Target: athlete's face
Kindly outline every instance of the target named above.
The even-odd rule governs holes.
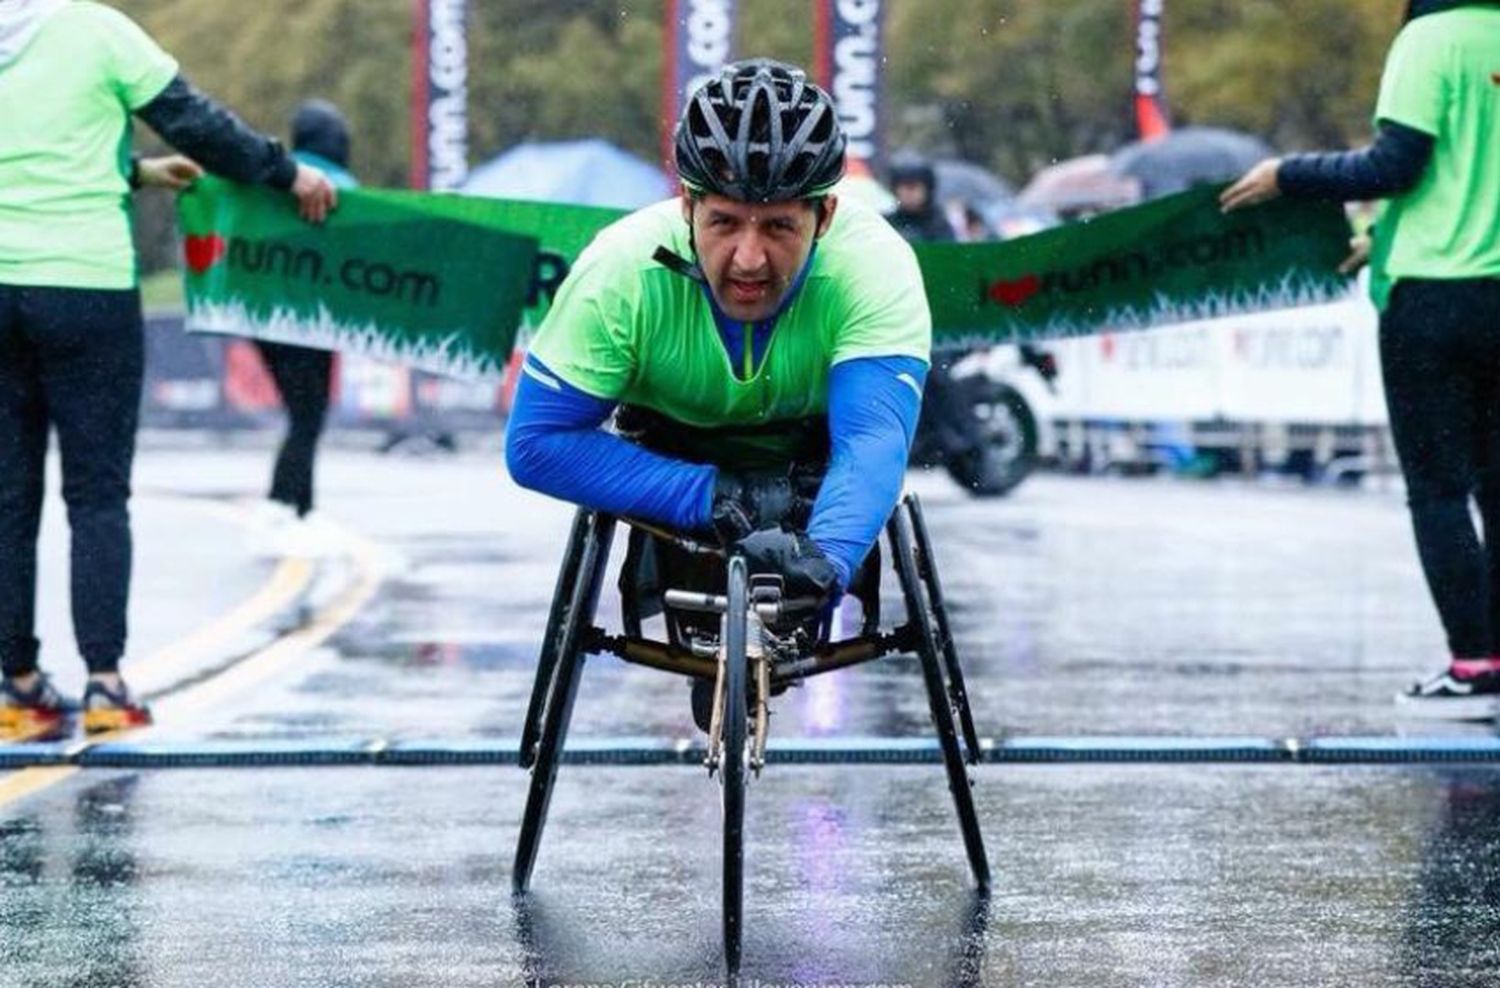
[[[698,260],[717,303],[726,315],[737,321],[752,322],[770,317],[780,305],[810,253],[815,240],[827,230],[838,204],[835,197],[824,198],[821,222],[818,209],[803,201],[753,205],[710,194],[695,201],[685,193],[682,199],[683,214],[693,228]]]

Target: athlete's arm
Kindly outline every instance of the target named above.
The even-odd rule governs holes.
[[[1365,148],[1346,152],[1299,154],[1289,156],[1283,160],[1277,173],[1277,183],[1284,194],[1292,197],[1339,201],[1365,201],[1390,197],[1415,187],[1432,159],[1435,139],[1431,134],[1393,121],[1382,121],[1374,142]]]
[[[290,191],[299,171],[297,165],[277,140],[263,135],[247,125],[235,114],[198,91],[179,74],[152,100],[136,110],[136,114],[173,147],[189,156],[213,173],[243,183],[264,184]]]
[[[562,381],[535,357],[528,354],[516,393],[506,437],[506,463],[511,475],[521,486],[607,513],[652,521],[680,530],[700,530],[708,528],[716,468],[688,463],[657,454],[600,429],[617,403],[592,396]]]
[[[852,358],[834,365],[830,372],[828,416],[832,448],[830,464],[814,506],[808,534],[838,570],[841,587],[847,588],[853,573],[874,544],[899,499],[917,421],[928,364],[913,356]]]

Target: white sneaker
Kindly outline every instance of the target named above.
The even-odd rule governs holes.
[[[1488,721],[1500,714],[1500,673],[1484,673],[1471,677],[1459,678],[1446,670],[1414,685],[1396,696],[1397,707],[1404,714],[1415,717],[1459,721]]]
[[[246,548],[250,555],[259,558],[276,558],[285,554],[281,548],[283,533],[289,528],[299,523],[295,509],[289,505],[271,500],[260,500],[250,506],[248,512],[248,523],[245,535]]]
[[[278,556],[312,559],[322,559],[337,555],[341,550],[340,542],[328,525],[314,513],[300,518],[295,517],[278,528],[270,542]]]
[[[290,505],[277,501],[266,499],[256,501],[249,506],[247,514],[250,525],[257,530],[266,531],[274,530],[297,519],[296,510]]]

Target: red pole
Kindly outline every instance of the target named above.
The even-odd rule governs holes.
[[[1136,49],[1135,70],[1135,104],[1138,132],[1142,140],[1154,140],[1165,136],[1172,130],[1166,110],[1163,82],[1164,32],[1163,28],[1165,0],[1134,0]]]
[[[822,88],[831,92],[832,78],[831,5],[837,0],[816,0],[814,7],[813,80]]]
[[[673,135],[679,108],[677,51],[678,47],[678,33],[681,29],[679,18],[679,0],[664,0],[665,18],[663,26],[663,46],[660,113],[661,119],[660,139],[662,163],[667,175],[675,175],[673,144]]]

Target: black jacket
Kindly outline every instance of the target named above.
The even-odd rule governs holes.
[[[891,224],[906,240],[913,243],[926,242],[950,242],[956,239],[953,229],[942,212],[932,207],[916,213],[906,212],[898,209],[885,216]]]
[[[233,113],[195,89],[179,74],[156,98],[135,113],[174,148],[193,158],[211,173],[245,183],[264,184],[284,190],[291,188],[296,174],[296,164],[279,142],[252,129]]]

